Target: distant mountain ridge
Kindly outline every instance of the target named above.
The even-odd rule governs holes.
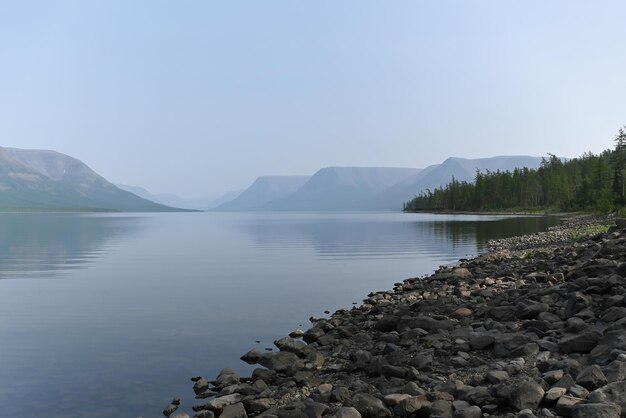
[[[423,169],[409,168],[363,167],[332,167],[322,168],[291,192],[286,189],[280,189],[283,196],[277,197],[276,193],[267,193],[263,185],[268,179],[277,179],[281,177],[260,177],[236,199],[219,206],[214,210],[235,211],[296,211],[401,210],[404,203],[424,191],[444,186],[454,178],[460,181],[473,181],[477,170],[504,171],[523,167],[538,168],[542,161],[542,157],[524,156],[498,156],[487,158],[473,159],[450,157],[440,164],[434,164]]]
[[[105,179],[79,160],[56,151],[44,150],[30,150],[0,147],[0,210],[107,211],[174,211],[178,209],[155,203],[141,198],[129,192],[120,189]]]
[[[407,168],[365,167],[328,167],[318,171],[299,189],[293,193],[281,199],[270,201],[261,207],[265,210],[294,210],[298,211],[307,210],[319,211],[336,210],[368,210],[365,203],[372,196],[411,176],[419,173],[421,169]]]
[[[257,210],[263,208],[264,205],[274,200],[280,199],[295,192],[305,184],[310,178],[310,176],[263,176],[257,178],[251,185],[234,199],[217,206],[214,210],[221,211],[238,211]]]
[[[114,184],[119,188],[132,193],[144,199],[157,203],[173,207],[194,210],[209,210],[223,203],[230,201],[238,196],[244,190],[236,190],[217,196],[205,196],[193,198],[184,198],[172,193],[163,193],[155,194],[142,187],[123,184],[119,183]]]

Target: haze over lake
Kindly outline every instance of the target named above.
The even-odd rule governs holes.
[[[352,302],[360,302],[370,291],[390,289],[396,281],[432,272],[436,267],[483,250],[487,239],[537,231],[557,222],[554,218],[384,213],[176,213],[168,214],[0,214],[0,342],[0,398],[5,416],[92,417],[129,416],[157,416],[173,396],[182,395],[184,412],[192,405],[190,376],[200,374],[211,378],[225,365],[246,373],[252,369],[237,358],[253,347],[265,348],[297,327],[307,328],[309,315],[323,316],[326,309],[350,308]]]

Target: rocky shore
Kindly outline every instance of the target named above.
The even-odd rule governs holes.
[[[274,418],[482,417],[626,417],[626,222],[618,218],[606,233],[594,233],[606,219],[578,217],[546,233],[492,242],[493,250],[472,260],[463,260],[456,266],[443,267],[428,277],[411,278],[395,285],[393,290],[371,293],[361,306],[337,311],[327,319],[311,318],[312,327],[306,331],[298,330],[275,342],[278,351],[269,352],[252,349],[241,360],[261,366],[248,377],[241,377],[233,369],[225,369],[212,381],[199,376],[192,378],[197,401],[193,408],[199,418],[269,417]],[[180,400],[175,399],[164,411],[165,416],[174,416]]]

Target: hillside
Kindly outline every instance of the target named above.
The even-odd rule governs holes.
[[[416,175],[401,182],[385,190],[370,201],[369,205],[378,209],[387,209],[400,210],[405,202],[424,191],[431,190],[442,187],[451,182],[453,177],[458,181],[473,182],[477,170],[482,172],[499,170],[504,171],[516,168],[538,168],[541,163],[542,157],[524,156],[497,156],[488,158],[474,159],[451,157],[446,159],[443,163],[429,166]]]
[[[239,211],[256,210],[260,209],[267,203],[284,197],[293,193],[297,190],[309,180],[309,176],[263,176],[256,179],[254,183],[232,200],[225,202],[213,209],[217,211]]]
[[[42,150],[28,150],[0,147],[0,210],[79,211],[176,211],[177,209],[155,203],[141,198],[131,193],[120,189],[99,175],[79,160],[54,151]]]
[[[367,210],[371,208],[364,206],[366,202],[378,193],[411,176],[418,174],[421,170],[412,168],[358,167],[328,167],[318,171],[299,189],[294,193],[281,199],[274,200],[261,207],[266,210],[303,210],[324,211],[347,210]]]

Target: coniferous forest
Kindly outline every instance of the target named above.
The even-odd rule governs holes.
[[[563,160],[552,154],[543,159],[541,166],[537,169],[520,168],[513,171],[477,172],[474,182],[460,182],[454,179],[444,187],[433,190],[427,190],[404,204],[404,211],[595,211],[607,213],[623,207],[626,202],[626,127],[620,128],[615,140],[615,149],[605,151],[598,155],[587,153],[580,157],[569,160]]]

